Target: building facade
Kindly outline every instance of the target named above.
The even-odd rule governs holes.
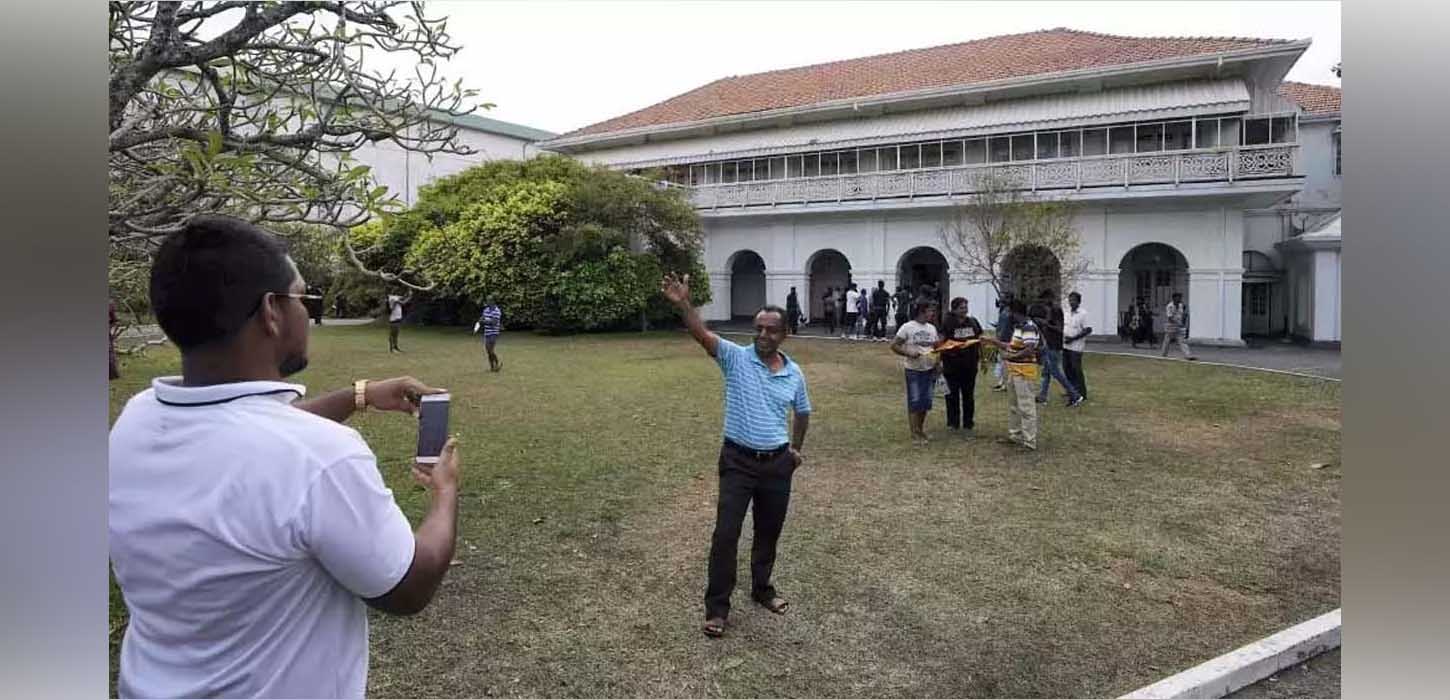
[[[1127,306],[1141,296],[1160,310],[1174,292],[1184,293],[1190,308],[1190,335],[1196,342],[1241,345],[1246,331],[1244,290],[1256,281],[1245,253],[1258,253],[1283,270],[1286,238],[1254,237],[1254,219],[1280,218],[1283,207],[1307,207],[1308,170],[1324,156],[1306,152],[1307,111],[1284,90],[1283,77],[1308,47],[1308,41],[1123,37],[1057,29],[724,79],[656,105],[552,139],[539,146],[618,169],[662,173],[669,182],[688,189],[705,225],[705,257],[714,299],[703,313],[714,321],[749,315],[766,301],[782,303],[791,287],[797,288],[811,317],[820,317],[823,290],[852,281],[865,286],[938,283],[946,297],[964,296],[978,316],[990,316],[997,292],[985,278],[951,256],[941,234],[945,224],[989,171],[1035,196],[1071,200],[1084,260],[1057,266],[1084,270],[1060,285],[1081,294],[1097,333],[1113,335]],[[1281,272],[1272,293],[1283,295],[1287,284]]]
[[[555,133],[471,114],[456,117],[443,117],[457,128],[459,144],[471,148],[474,152],[468,155],[441,153],[428,155],[407,150],[390,141],[365,144],[351,154],[359,163],[372,166],[372,176],[376,184],[387,187],[408,207],[416,202],[418,189],[436,179],[457,173],[485,162],[497,160],[524,160],[535,157],[540,151],[535,144],[556,136]]]

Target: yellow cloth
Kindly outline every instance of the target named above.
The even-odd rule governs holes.
[[[944,342],[940,347],[936,348],[931,352],[937,353],[965,349],[980,343],[980,339],[973,339],[964,340],[949,340]]]
[[[1020,376],[1030,381],[1040,381],[1040,365],[1033,363],[1018,363],[1008,362],[1006,365],[1009,375]]]

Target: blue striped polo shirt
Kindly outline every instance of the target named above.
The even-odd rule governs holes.
[[[743,346],[719,337],[715,356],[724,378],[724,437],[745,447],[761,450],[775,449],[789,442],[786,425],[787,409],[793,407],[796,413],[809,414],[811,409],[804,376],[797,364],[782,352],[784,365],[779,372],[771,372],[752,346]]]

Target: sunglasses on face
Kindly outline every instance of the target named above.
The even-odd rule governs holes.
[[[297,299],[305,301],[321,301],[325,298],[321,295],[301,293],[293,293],[265,292],[258,300],[246,317],[249,318],[256,313],[269,295],[271,296]]]

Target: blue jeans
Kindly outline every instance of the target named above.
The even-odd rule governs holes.
[[[930,411],[932,406],[932,393],[935,383],[935,372],[906,369],[905,373],[907,393],[907,405],[908,411],[913,413]]]
[[[1079,394],[1067,377],[1062,367],[1062,351],[1044,347],[1042,351],[1042,362],[1044,371],[1042,376],[1040,390],[1038,396],[1038,400],[1047,400],[1052,378],[1053,380],[1054,376],[1067,391],[1070,400],[1077,400]]]

